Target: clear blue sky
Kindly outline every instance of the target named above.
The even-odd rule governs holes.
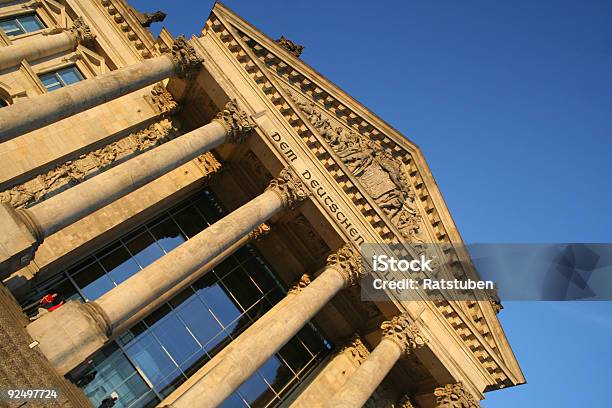
[[[302,58],[421,147],[465,242],[612,242],[612,181],[612,2],[591,0],[511,1],[288,1],[226,1],[227,5],[271,37],[285,36],[306,47]],[[612,373],[612,302],[507,303],[500,317],[528,381],[527,385],[487,394],[486,407],[608,407]],[[174,35],[198,33],[209,13],[213,1],[163,0],[132,0],[132,4],[143,11],[163,10],[169,14],[165,24]]]

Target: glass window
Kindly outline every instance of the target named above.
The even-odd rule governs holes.
[[[41,81],[47,90],[50,91],[56,90],[69,85],[83,80],[84,79],[82,75],[75,65],[70,67],[64,68],[54,71],[39,75]]]
[[[4,32],[8,36],[15,36],[23,34],[40,30],[46,27],[44,25],[36,14],[25,14],[5,19],[0,22],[0,27]]]
[[[116,407],[142,408],[151,407],[168,395],[285,296],[285,291],[256,248],[247,245],[201,277],[121,335],[117,340],[92,356],[97,374],[90,383],[81,386],[95,405],[114,391],[120,395]],[[211,192],[205,191],[161,214],[70,268],[63,276],[38,286],[30,296],[36,301],[42,292],[56,291],[64,297],[96,299],[222,217],[223,212]],[[222,405],[232,407],[278,406],[331,347],[312,325],[307,325],[299,334],[269,360]]]

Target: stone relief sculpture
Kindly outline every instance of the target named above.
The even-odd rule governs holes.
[[[175,137],[178,133],[178,124],[170,119],[163,119],[144,129],[131,134],[124,138],[59,165],[33,179],[0,193],[0,202],[10,203],[14,208],[24,208],[37,203],[52,195],[60,192],[91,177],[107,168],[111,167],[139,153],[161,144]]]
[[[398,229],[404,238],[410,242],[418,244],[424,242],[421,225],[422,220],[416,206],[416,195],[411,187],[407,166],[399,159],[393,157],[379,144],[366,137],[339,125],[335,126],[330,118],[325,117],[323,113],[312,103],[299,100],[295,93],[289,91],[292,98],[306,115],[311,124],[316,128],[344,164],[359,181],[374,200]]]

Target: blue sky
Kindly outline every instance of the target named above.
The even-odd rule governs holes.
[[[515,1],[320,1],[226,1],[227,5],[271,37],[285,36],[306,47],[302,58],[421,147],[465,242],[612,242],[611,202],[612,150],[612,2],[595,0]],[[612,367],[612,302],[548,303],[507,302],[500,318],[528,381],[527,385],[487,394],[486,407],[607,407]],[[214,2],[179,0],[131,0],[131,4],[143,11],[163,10],[169,14],[165,24],[174,35],[198,33]]]

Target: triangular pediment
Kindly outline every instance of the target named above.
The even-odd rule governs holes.
[[[259,81],[264,70],[270,86],[277,90],[266,94],[273,95],[280,93],[287,98],[286,108],[298,111],[299,118],[326,143],[330,151],[343,161],[345,171],[353,175],[370,204],[375,207],[381,224],[380,233],[385,242],[394,243],[402,241],[460,244],[462,240],[419,147],[301,60],[294,44],[274,41],[222,5],[217,3],[209,20],[209,29],[215,32],[255,81]],[[492,379],[490,390],[523,383],[525,380],[497,317],[500,307],[499,302],[493,299],[489,301],[439,302],[436,306],[441,319],[445,319],[462,341],[466,350],[472,353]],[[362,160],[345,146],[350,143],[360,145],[361,153],[372,156],[382,154],[377,160],[378,166],[366,166],[367,158]],[[455,274],[474,274],[473,270],[464,270]],[[458,253],[457,257],[466,259],[467,253]],[[457,262],[458,268],[465,263]]]

